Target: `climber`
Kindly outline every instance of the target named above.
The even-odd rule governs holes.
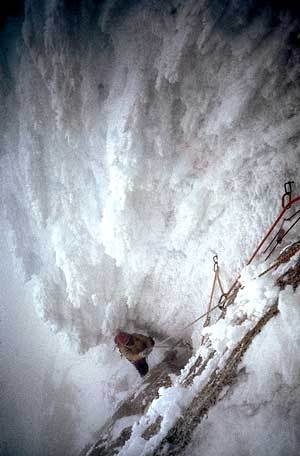
[[[146,358],[152,350],[155,343],[152,337],[145,336],[141,334],[135,333],[131,334],[118,330],[117,334],[114,340],[119,350],[120,354],[133,364],[138,371],[141,377],[145,376],[149,369]]]

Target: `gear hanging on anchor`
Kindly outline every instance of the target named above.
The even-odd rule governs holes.
[[[285,193],[282,197],[282,208],[284,208],[288,207],[292,200],[292,184],[294,184],[294,181],[289,181],[284,184]],[[288,199],[288,203],[286,205],[285,203],[286,199]]]
[[[218,256],[217,254],[213,256],[213,267],[214,275],[212,287],[207,311],[205,320],[203,324],[203,327],[209,326],[211,318],[210,314],[217,306],[213,308],[212,307],[213,300],[215,295],[216,285],[218,284],[219,287],[223,296],[224,292],[224,289],[220,278],[219,269]],[[204,340],[204,336],[202,336],[201,342],[201,346],[203,344]]]
[[[270,257],[276,248],[281,243],[284,238],[298,222],[300,219],[300,215],[295,221],[293,220],[300,212],[300,208],[296,212],[288,217],[285,217],[282,221],[279,228],[265,249],[264,248],[263,254],[266,254],[269,249],[269,252],[266,257],[265,261]],[[294,200],[292,198],[292,184],[294,184],[294,181],[289,181],[284,184],[284,188],[285,192],[282,197],[282,205],[283,211],[290,211]],[[288,222],[293,222],[287,229]]]

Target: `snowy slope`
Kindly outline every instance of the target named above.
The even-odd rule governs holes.
[[[297,429],[299,422],[299,335],[297,329],[300,320],[299,293],[297,287],[300,282],[300,245],[298,241],[294,253],[289,249],[288,258],[268,276],[259,277],[259,273],[266,268],[266,264],[248,267],[243,270],[240,282],[241,287],[234,301],[218,321],[203,329],[204,343],[177,377],[170,375],[172,384],[157,383],[156,377],[145,378],[143,397],[138,393],[128,399],[126,415],[120,413],[124,408],[124,403],[114,416],[109,426],[102,430],[101,437],[85,454],[89,456],[106,456],[116,454],[127,456],[154,455],[200,454],[203,450],[211,454],[243,454],[244,448],[251,454],[293,455],[298,454],[300,440]],[[296,267],[298,276],[293,278],[293,284],[282,290],[276,285],[279,277]],[[161,377],[167,373],[167,366],[158,366]],[[158,389],[158,397],[153,399],[152,387]],[[139,408],[146,405],[143,414]],[[273,419],[274,408],[277,413]]]

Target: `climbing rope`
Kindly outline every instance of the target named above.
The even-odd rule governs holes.
[[[182,332],[184,331],[209,314],[219,307],[219,304],[217,304],[208,311],[204,313],[194,320],[182,328]],[[183,341],[183,338],[180,338],[175,344],[168,348],[172,349],[174,348],[178,345]],[[163,344],[169,340],[173,339],[173,336],[169,336],[160,343]]]
[[[219,274],[218,255],[213,256],[214,268],[214,277],[207,311],[181,329],[184,331],[205,317],[203,326],[207,326],[210,321],[210,315],[215,309],[219,308],[222,312],[221,318],[226,311],[227,307],[232,304],[241,286],[239,282],[240,273],[229,289],[225,294],[220,278]],[[282,198],[282,209],[275,221],[271,226],[266,234],[245,265],[250,265],[277,225],[285,214],[292,206],[300,201],[300,195],[292,200],[292,187],[293,181],[285,182],[285,192]],[[268,255],[267,260],[273,252],[292,228],[297,224],[300,219],[300,214],[285,233],[283,230],[283,225],[284,221],[292,221],[300,212],[300,208],[297,212],[288,218],[284,219],[278,231],[268,244],[263,253],[267,252],[274,242],[275,243]],[[288,252],[284,251],[270,267],[259,275],[260,277],[281,264],[289,260],[291,256],[300,250],[300,241],[293,243]],[[179,339],[176,343],[170,346],[164,344],[174,337],[170,336],[162,341],[160,345],[155,345],[157,347],[173,349],[181,343],[183,339]],[[212,307],[213,300],[217,283],[222,293],[217,305]],[[158,377],[151,380],[148,384],[149,387],[155,383],[159,383],[168,368],[164,367]],[[204,336],[202,336],[201,345],[203,344]]]
[[[285,192],[281,198],[282,208],[280,213],[265,235],[262,240],[254,251],[249,259],[246,263],[247,266],[250,265],[261,249],[277,225],[284,215],[292,206],[300,201],[300,195],[292,200],[292,185],[295,181],[289,181],[284,184]],[[300,213],[300,208],[297,212],[290,217],[285,219],[284,220],[280,228],[267,246],[263,252],[265,254],[271,246],[275,239],[277,241],[265,259],[265,261],[269,258],[276,248],[282,241],[288,233],[296,224],[300,219],[300,215],[285,233],[282,228],[284,221],[289,221],[293,219],[296,215]],[[219,306],[222,311],[226,310],[226,307],[233,302],[240,287],[239,280],[241,275],[239,274],[227,293],[220,297]]]
[[[207,313],[203,326],[204,327],[208,326],[210,323],[210,315],[212,310],[211,309],[214,296],[216,287],[216,284],[218,284],[222,294],[223,297],[224,293],[224,289],[221,282],[220,278],[218,260],[218,255],[213,256],[213,263],[214,263],[213,267],[214,273],[213,283],[210,295],[210,297],[208,305]],[[203,345],[204,340],[204,336],[202,336],[201,340],[200,345]]]
[[[218,304],[219,309],[222,310],[222,311],[226,309],[229,304],[233,301],[236,295],[238,290],[240,287],[239,281],[240,275],[238,275],[238,276],[229,289],[227,293],[224,293],[220,296]]]
[[[263,252],[264,255],[270,247],[276,238],[277,241],[277,244],[280,244],[282,240],[294,225],[290,227],[288,231],[286,232],[284,231],[283,226],[285,222],[290,221],[300,213],[300,209],[298,209],[294,214],[289,217],[283,219],[283,222],[282,222],[280,227],[276,234],[274,235],[272,239]]]
[[[202,326],[207,326],[209,323],[209,315],[215,310],[219,307],[219,303],[212,307],[213,298],[215,293],[216,284],[218,283],[223,297],[224,293],[224,289],[220,277],[218,261],[218,257],[216,254],[213,258],[214,267],[213,265],[214,277],[208,305],[208,310],[204,313],[188,324],[182,328],[182,332],[184,331],[205,317],[207,318]],[[160,343],[157,347],[164,345],[167,341],[173,339],[173,336],[169,336]],[[181,337],[177,342],[170,347],[170,349],[173,349],[180,344],[184,340]]]
[[[219,308],[222,312],[221,318],[223,316],[228,306],[234,302],[237,293],[241,286],[239,282],[240,274],[237,277],[226,294],[224,291],[219,276],[219,269],[216,255],[214,258],[214,271],[215,273],[209,302],[207,311],[181,329],[184,331],[205,317],[207,317],[203,326],[209,322],[209,316],[215,309]],[[246,263],[247,266],[250,265],[284,215],[293,205],[300,202],[300,195],[292,199],[292,185],[295,181],[289,181],[284,184],[285,192],[282,197],[281,201],[282,205],[282,209],[281,211],[263,238]],[[266,260],[271,255],[277,246],[300,219],[300,215],[289,228],[286,232],[281,232],[282,226],[265,249],[263,253],[265,254],[275,240],[276,240],[275,248],[274,245]],[[217,305],[211,307],[214,293],[217,281],[222,293],[222,294]],[[296,215],[300,213],[300,209],[295,214],[284,220],[291,221]],[[182,338],[169,348],[172,349],[179,345],[183,339]],[[169,336],[160,343],[164,344],[169,340],[174,338]],[[265,271],[262,275],[269,271]]]
[[[282,227],[284,222],[289,221],[290,221],[300,213],[300,208],[297,212],[290,217],[284,219],[280,229],[263,253],[267,253],[266,252],[271,245],[274,240],[276,240],[276,241],[273,247],[270,251],[268,255],[266,256],[265,261],[269,258],[277,247],[282,241],[284,238],[298,222],[300,220],[300,216],[294,221],[287,231],[284,231]]]
[[[288,192],[286,191],[282,198],[282,202],[283,208],[274,222],[271,226],[266,234],[255,250],[246,264],[247,265],[249,265],[257,255],[261,248],[265,243],[268,238],[284,215],[292,206],[300,201],[300,196],[297,197],[293,199],[291,197],[291,190]],[[285,200],[288,196],[289,200],[287,204],[285,204]],[[290,184],[291,185],[293,181],[291,181],[285,184],[285,189],[286,190],[286,184]],[[282,236],[280,236],[280,243],[286,233]],[[267,248],[265,251],[269,248],[267,246]]]
[[[211,290],[209,302],[207,312],[208,313],[205,320],[203,324],[204,327],[208,325],[209,325],[210,321],[210,316],[209,316],[215,292],[216,284],[218,284],[221,291],[222,295],[224,294],[224,290],[220,279],[219,271],[218,258],[218,254],[213,257],[214,266],[213,267],[214,272],[214,276],[212,288]]]
[[[273,264],[264,271],[260,273],[258,277],[261,277],[270,271],[277,268],[279,265],[285,263],[294,255],[300,250],[300,241],[298,241],[287,247],[279,256]]]

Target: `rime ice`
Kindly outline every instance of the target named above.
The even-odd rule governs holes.
[[[201,322],[181,334],[184,327],[206,309],[211,285],[213,255],[217,252],[226,287],[242,267],[260,238],[279,211],[282,183],[292,178],[299,185],[300,172],[299,135],[299,55],[295,41],[299,33],[296,20],[289,11],[279,12],[263,7],[252,16],[243,2],[209,2],[190,0],[183,2],[133,2],[130,8],[125,2],[81,2],[77,9],[72,2],[26,0],[24,18],[8,18],[1,30],[0,89],[1,215],[4,244],[1,266],[11,272],[4,279],[10,298],[17,306],[7,305],[4,311],[11,324],[3,331],[4,347],[10,360],[16,350],[19,354],[8,373],[4,383],[12,385],[12,397],[30,392],[31,382],[41,389],[50,369],[55,373],[45,388],[47,394],[61,380],[61,387],[70,382],[70,406],[65,413],[72,418],[65,434],[76,425],[82,432],[75,447],[82,446],[112,412],[117,401],[125,397],[135,380],[133,372],[118,359],[111,342],[116,327],[154,332],[162,338],[169,336],[191,338],[196,352],[201,338]],[[53,366],[39,360],[39,349],[33,356],[30,342],[13,336],[22,332],[25,323],[39,346],[44,321],[57,336],[47,335],[41,357],[46,360],[49,352],[57,355],[57,376]],[[253,319],[262,311],[273,291],[254,285],[245,297],[244,313]],[[27,353],[31,371],[40,363],[44,366],[23,391],[11,380],[25,374],[20,360]],[[223,341],[233,345],[235,334],[219,326],[211,335],[217,351],[222,351]],[[55,393],[43,422],[43,431],[55,420]],[[294,333],[293,322],[287,315],[282,324],[287,332]],[[41,421],[36,407],[32,413],[38,430]],[[32,450],[40,454],[42,439]],[[12,318],[21,308],[22,320]],[[281,422],[274,419],[274,435]],[[86,378],[79,373],[86,369]],[[296,378],[292,369],[290,379]]]

